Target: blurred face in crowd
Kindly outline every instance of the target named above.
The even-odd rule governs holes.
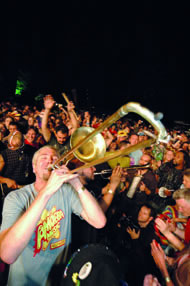
[[[68,137],[68,134],[67,133],[63,133],[60,131],[59,130],[56,134],[56,138],[59,144],[64,144],[66,141]]]
[[[178,166],[179,165],[180,165],[184,163],[184,154],[181,152],[177,152],[173,160],[174,165]]]
[[[17,131],[14,133],[10,136],[9,135],[8,144],[8,148],[14,150],[18,149],[19,148],[23,145],[23,136],[21,132]]]
[[[4,122],[7,129],[8,129],[10,122],[12,122],[14,120],[10,117],[6,117],[8,118],[5,118]]]
[[[112,150],[116,150],[117,148],[117,143],[116,142],[113,142],[110,144],[110,148],[108,149]]]
[[[26,136],[27,140],[31,143],[34,142],[34,141],[36,137],[36,133],[34,129],[29,129],[27,133],[26,132]]]
[[[10,134],[12,134],[19,129],[17,127],[16,125],[9,125],[8,129],[9,129]]]
[[[97,169],[93,166],[82,170],[81,171],[80,175],[83,176],[84,176],[86,182],[93,180],[94,180],[95,176],[94,177],[94,173],[96,170]]]
[[[151,157],[149,155],[145,154],[143,155],[142,155],[139,161],[139,165],[145,165],[151,162]]]
[[[34,125],[34,118],[33,117],[29,117],[28,120],[28,125],[30,126]]]
[[[137,144],[139,140],[138,141],[138,136],[136,135],[131,135],[129,139],[130,144],[133,145]]]
[[[176,200],[176,204],[180,213],[181,213],[185,216],[190,216],[190,202],[182,198]]]
[[[174,155],[173,151],[169,150],[167,150],[164,156],[164,160],[165,162],[169,162],[174,159]]]
[[[151,215],[150,217],[151,210],[145,206],[142,206],[138,214],[138,222],[140,226],[144,226],[142,225],[146,226],[152,219]]]
[[[185,175],[183,177],[183,184],[185,188],[190,188],[190,177],[189,177]]]

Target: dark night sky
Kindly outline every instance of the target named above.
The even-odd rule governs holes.
[[[137,101],[155,112],[160,111],[164,113],[164,117],[173,120],[184,120],[189,122],[188,113],[188,104],[189,88],[187,84],[187,64],[188,60],[187,33],[188,28],[186,13],[187,8],[183,2],[171,5],[156,1],[133,1],[133,3],[103,3],[96,1],[85,2],[75,1],[63,6],[58,6],[28,7],[24,11],[17,6],[8,7],[9,11],[8,17],[1,18],[2,24],[1,40],[2,44],[0,75],[0,84],[2,96],[9,96],[14,93],[15,83],[19,70],[26,74],[29,81],[28,89],[25,93],[25,98],[32,99],[40,93],[53,93],[58,101],[62,103],[61,91],[73,96],[71,90],[76,88],[78,97],[78,106],[89,109],[93,106],[96,110],[112,113],[120,107],[130,101]]]

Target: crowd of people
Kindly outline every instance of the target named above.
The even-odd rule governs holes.
[[[80,285],[92,277],[94,269],[90,269],[87,276],[83,277],[79,269],[72,268],[75,275],[68,279],[67,275],[63,275],[63,268],[72,269],[71,255],[85,246],[88,253],[92,244],[96,246],[98,251],[100,244],[107,247],[117,256],[118,278],[112,280],[110,286],[121,285],[137,286],[142,285],[148,286],[159,285],[188,285],[189,274],[190,212],[190,139],[184,130],[166,128],[171,139],[167,142],[157,142],[147,147],[140,147],[127,155],[122,154],[115,158],[109,157],[116,152],[134,146],[147,140],[150,135],[157,136],[156,129],[143,119],[132,120],[127,116],[120,119],[104,129],[101,133],[105,143],[105,156],[109,159],[97,166],[83,167],[73,174],[69,171],[83,166],[85,162],[75,157],[57,164],[60,157],[67,153],[71,148],[71,137],[82,127],[91,127],[95,129],[99,127],[105,118],[92,114],[88,111],[82,112],[76,109],[73,101],[68,101],[66,107],[56,104],[52,95],[46,95],[43,100],[43,108],[39,109],[35,106],[21,105],[7,101],[0,104],[0,185],[1,189],[0,216],[0,278],[5,285]],[[100,273],[96,272],[97,279],[92,280],[98,282]],[[113,276],[112,269],[105,274]]]

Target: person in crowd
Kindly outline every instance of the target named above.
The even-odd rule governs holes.
[[[118,186],[120,182],[122,173],[122,169],[119,165],[113,170],[111,175],[106,185],[103,188],[95,176],[96,167],[92,166],[92,167],[85,168],[76,172],[79,174],[79,178],[82,184],[87,187],[91,194],[95,197],[103,211],[106,213],[112,202]],[[82,246],[86,244],[93,243],[97,243],[99,239],[98,237],[99,233],[96,229],[85,222],[80,220],[77,216],[73,216],[73,240],[72,247],[73,251]],[[68,163],[68,166],[71,170],[85,165],[77,159],[75,159]]]
[[[28,127],[33,126],[34,126],[34,125],[36,121],[37,120],[33,117],[35,116],[29,116],[27,121],[28,125]]]
[[[46,145],[39,149],[33,156],[33,168],[36,178],[35,182],[19,190],[12,192],[6,197],[3,210],[3,217],[0,235],[0,256],[2,260],[10,266],[8,285],[45,285],[48,279],[49,274],[56,260],[70,244],[71,240],[71,214],[74,213],[80,216],[90,224],[97,228],[103,228],[106,222],[106,218],[101,208],[95,199],[82,184],[79,179],[77,174],[73,175],[69,174],[69,170],[64,166],[58,169],[52,171],[52,164],[58,159],[59,155],[54,147]]]
[[[163,163],[170,162],[174,159],[175,155],[174,150],[173,150],[169,148],[167,148],[164,153],[163,162]]]
[[[152,285],[159,286],[163,285],[172,286],[187,286],[189,285],[190,273],[190,251],[189,246],[185,249],[182,251],[180,251],[175,259],[171,259],[171,258],[166,256],[165,253],[160,245],[154,239],[151,244],[151,253],[156,264],[158,269],[159,269],[162,276],[159,280],[161,282],[159,283],[157,278],[154,274],[150,274],[146,275],[144,281],[143,286],[154,286]]]
[[[156,226],[158,229],[167,239],[173,246],[175,248],[178,250],[183,250],[186,245],[190,242],[190,219],[188,218],[187,223],[185,227],[185,229],[181,229],[175,226],[174,224],[164,220],[160,218],[156,218],[155,223],[156,221]],[[183,214],[182,215],[186,217],[190,217],[190,189],[188,188],[183,188],[185,189],[180,189],[174,192],[173,197],[173,198],[176,202],[177,207],[179,212]]]
[[[182,183],[181,188],[190,188],[190,168],[188,168],[184,170],[183,175],[183,185]]]
[[[87,127],[91,126],[91,116],[89,112],[90,111],[85,111],[84,113],[84,117],[82,122],[82,126],[87,126]]]
[[[10,191],[19,187],[20,186],[30,183],[34,180],[34,175],[32,169],[32,157],[35,151],[35,150],[32,146],[28,146],[24,144],[24,139],[23,135],[20,131],[16,131],[9,137],[8,144],[8,148],[2,151],[0,155],[0,183],[4,185],[4,196]]]
[[[105,128],[103,132],[102,133],[102,137],[103,135],[106,144],[106,148],[110,148],[109,147],[112,142],[114,138],[114,137],[111,133],[108,128]]]
[[[129,154],[130,158],[131,156],[131,161],[132,161],[134,162],[130,164],[133,165],[131,164],[135,165],[138,165],[139,163],[139,161],[143,153],[142,152],[140,149],[137,150]],[[129,141],[130,145],[128,146],[132,146],[135,145],[139,143],[139,138],[137,134],[131,134],[129,137]]]
[[[6,146],[3,142],[3,138],[4,138],[6,133],[6,129],[3,121],[0,121],[0,152],[6,148]]]
[[[9,126],[10,122],[14,121],[12,117],[8,115],[6,116],[5,117],[4,122],[6,130],[5,136],[7,136],[8,135],[10,131],[9,130]]]
[[[25,135],[24,143],[27,145],[29,145],[35,148],[36,150],[40,148],[40,144],[38,143],[38,139],[40,135],[36,127],[32,126],[30,126],[27,130],[27,131]],[[45,142],[44,143],[45,145]]]
[[[189,165],[189,157],[187,153],[181,150],[177,152],[176,153],[174,158],[172,161],[164,163],[157,169],[156,173],[158,181],[158,198],[159,196],[158,201],[157,203],[161,205],[160,206],[162,210],[167,206],[165,205],[174,205],[175,203],[173,199],[172,198],[172,193],[178,189],[179,189],[182,183],[183,179],[183,172]]]
[[[0,158],[0,180],[1,192],[0,199],[1,197],[0,206],[0,222],[1,220],[2,210],[4,199],[8,193],[25,185],[34,181],[35,177],[32,168],[32,157],[35,151],[35,149],[31,146],[24,144],[24,138],[22,133],[16,130],[9,138],[8,143],[8,147],[1,151]]]
[[[161,214],[158,214],[157,218],[159,218],[163,220],[167,223],[171,223],[175,226],[172,227],[175,229],[177,228],[184,231],[185,230],[188,217],[186,217],[179,212],[178,207],[176,204],[174,205],[168,205]],[[174,256],[177,251],[178,251],[163,234],[164,233],[161,233],[155,225],[156,234],[159,236],[160,240],[160,244],[164,251],[166,255]]]
[[[115,228],[117,232],[117,240],[115,237],[113,240],[113,244],[110,245],[118,256],[120,261],[125,280],[129,285],[134,286],[142,285],[145,274],[152,273],[158,276],[158,272],[151,255],[151,251],[150,244],[153,239],[159,240],[155,233],[154,226],[154,221],[156,214],[156,212],[152,205],[148,203],[139,206],[137,214],[134,218],[127,215],[127,209],[124,211],[116,222]],[[137,268],[138,270],[138,276],[137,273]]]
[[[10,137],[11,137],[14,132],[19,131],[20,131],[18,123],[14,121],[11,121],[9,124],[8,131],[9,131],[8,135],[3,138],[2,141],[5,145],[6,146],[8,146],[8,142]]]
[[[69,131],[66,125],[64,124],[60,125],[55,128],[55,135],[48,127],[48,118],[50,114],[50,112],[53,107],[55,103],[54,98],[50,95],[48,95],[44,97],[44,106],[45,108],[42,120],[42,133],[45,140],[49,145],[54,146],[58,149],[61,154],[65,153],[70,147],[69,135]],[[71,102],[69,105],[68,103],[68,112],[70,116],[71,120],[73,124],[73,132],[78,127],[78,123],[73,113],[74,106]]]
[[[18,125],[19,126],[19,130],[24,134],[25,134],[27,129],[28,123],[26,119],[25,119],[21,113],[15,110],[16,111],[12,112],[14,120]]]
[[[145,165],[150,164],[150,166],[146,168],[139,169],[137,172],[137,175],[142,177],[139,185],[134,195],[134,199],[136,203],[136,204],[140,204],[144,202],[144,203],[151,199],[155,195],[157,188],[157,182],[156,177],[154,173],[151,168],[151,163],[152,159],[151,155],[145,154],[143,154],[140,159],[139,164],[140,166],[144,166]]]

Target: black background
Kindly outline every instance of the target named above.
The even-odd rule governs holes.
[[[74,101],[77,108],[92,110],[98,112],[110,114],[126,103],[132,101],[136,101],[149,108],[154,112],[163,111],[165,121],[176,120],[182,120],[189,123],[189,54],[188,43],[189,31],[187,7],[183,1],[177,3],[165,1],[119,1],[115,2],[81,1],[72,1],[68,2],[36,4],[27,3],[23,6],[16,3],[1,8],[1,47],[0,88],[1,100],[10,97],[14,98],[15,86],[19,73],[23,74],[28,83],[28,87],[23,94],[22,101],[32,103],[37,95],[52,93],[58,103],[65,103],[60,93],[65,92]]]

